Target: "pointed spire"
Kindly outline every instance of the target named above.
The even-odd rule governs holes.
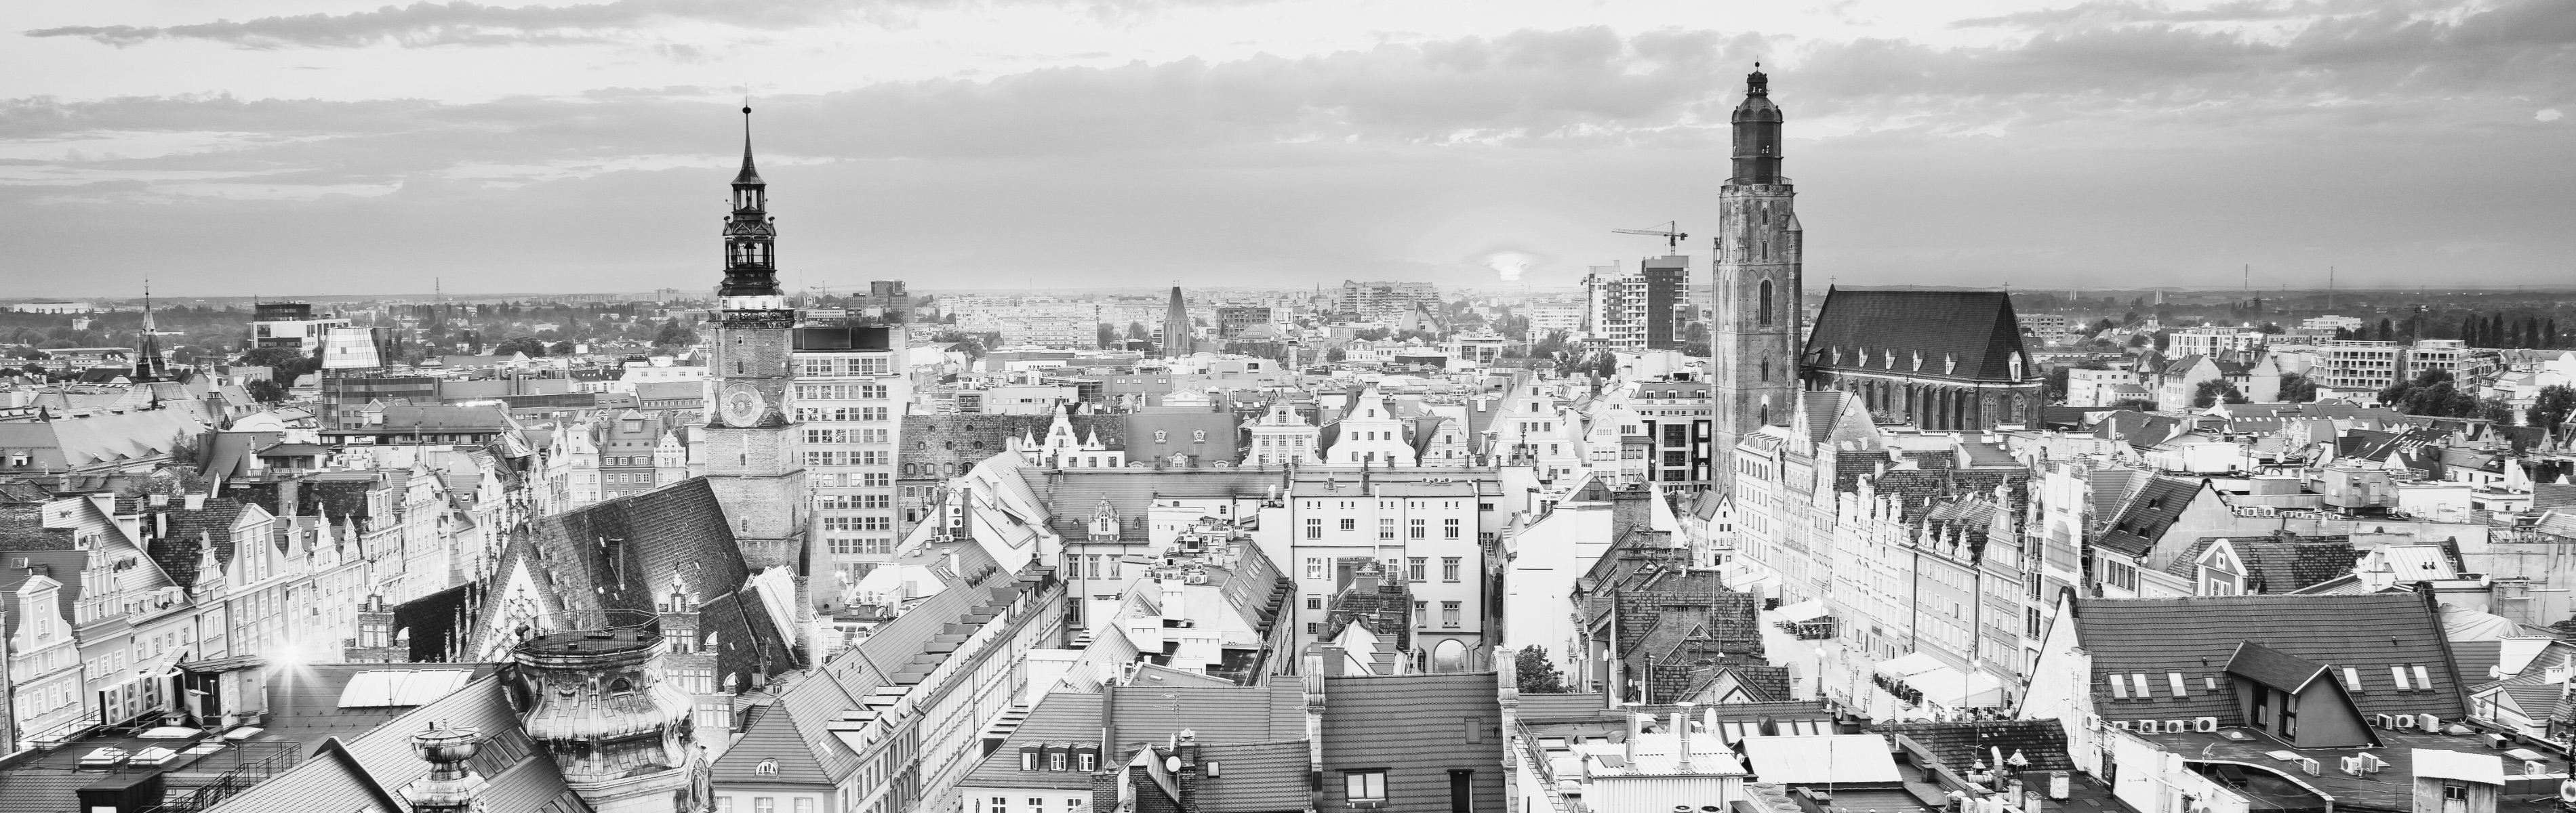
[[[758,174],[755,163],[751,139],[750,118],[752,110],[746,97],[746,105],[740,109],[744,116],[744,148],[740,172],[732,183],[736,185],[766,185]]]

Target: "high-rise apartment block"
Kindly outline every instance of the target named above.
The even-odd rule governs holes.
[[[910,397],[910,380],[898,358],[906,343],[902,326],[875,327],[801,327],[795,330],[793,399],[801,438],[801,464],[814,493],[819,553],[828,560],[834,581],[851,585],[877,565],[890,559],[897,537],[894,471],[903,407]]]
[[[1373,282],[1345,281],[1335,305],[1337,312],[1356,315],[1363,320],[1387,320],[1417,309],[1435,311],[1442,306],[1437,287],[1429,283],[1404,281],[1379,281]]]
[[[1688,321],[1688,257],[1681,254],[1643,259],[1635,271],[1622,273],[1616,266],[1594,266],[1585,280],[1593,343],[1607,349],[1680,349],[1683,324]]]

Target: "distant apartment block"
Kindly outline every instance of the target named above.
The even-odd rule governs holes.
[[[1427,282],[1383,281],[1372,282],[1345,281],[1335,306],[1339,312],[1357,314],[1363,319],[1376,320],[1388,319],[1416,309],[1436,310],[1442,306],[1437,287]]]

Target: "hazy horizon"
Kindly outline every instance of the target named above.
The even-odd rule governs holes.
[[[615,0],[575,6],[229,0],[189,4],[115,1],[0,7],[0,210],[9,297],[134,297],[147,273],[163,296],[371,297],[436,276],[448,292],[703,291],[719,276],[717,229],[741,140],[743,90],[779,225],[782,282],[847,290],[871,279],[904,279],[918,290],[1156,288],[1262,278],[1284,289],[1388,278],[1502,290],[1501,265],[1537,288],[1571,286],[1588,267],[1660,252],[1652,239],[1607,233],[1678,220],[1700,282],[1726,155],[1724,118],[1758,59],[1788,117],[1786,170],[1799,186],[1808,287],[1914,284],[2029,289],[2234,289],[2249,262],[2254,289],[2322,289],[2331,265],[2340,290],[2563,284],[2576,276],[2576,121],[2576,4],[2555,0],[2292,0],[1759,4],[1575,3],[939,0]]]

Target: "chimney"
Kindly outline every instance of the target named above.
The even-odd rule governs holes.
[[[1171,621],[1179,621],[1188,619],[1185,603],[1186,596],[1184,584],[1181,579],[1176,577],[1160,580],[1162,618]]]
[[[1196,798],[1201,777],[1200,756],[1200,746],[1196,743],[1194,730],[1184,728],[1179,734],[1174,750],[1180,761],[1180,770],[1175,773],[1175,782],[1180,796],[1179,801],[1182,812],[1193,813],[1197,810]]]
[[[1693,772],[1690,746],[1691,742],[1689,712],[1694,704],[1688,700],[1677,703],[1678,709],[1670,714],[1670,727],[1675,738],[1676,760],[1677,770],[1682,773],[1689,773]]]
[[[207,495],[202,493],[190,493],[183,495],[184,510],[197,511],[203,510]]]
[[[1645,723],[1651,719],[1651,715],[1640,711],[1643,707],[1643,703],[1630,703],[1627,715],[1627,736],[1623,746],[1626,759],[1633,766],[1637,756],[1638,741],[1643,734]]]
[[[412,736],[414,752],[433,766],[429,773],[400,788],[398,792],[416,813],[470,813],[480,808],[477,799],[489,782],[473,772],[468,762],[479,750],[481,737],[477,729],[450,727],[434,720],[429,729]]]
[[[1632,528],[1646,528],[1651,526],[1651,506],[1648,502],[1653,494],[1645,489],[1619,489],[1610,491],[1609,497],[1612,504],[1611,533],[1610,540],[1624,539]]]

